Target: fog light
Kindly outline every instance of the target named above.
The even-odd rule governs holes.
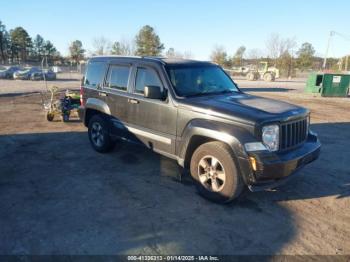
[[[249,157],[249,158],[253,171],[256,171],[257,170],[257,166],[256,159],[253,157]]]

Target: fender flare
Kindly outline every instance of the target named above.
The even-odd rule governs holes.
[[[111,112],[109,107],[105,101],[95,98],[88,98],[85,104],[84,120],[84,124],[87,125],[86,120],[87,120],[86,115],[88,110],[90,109],[101,112],[102,113],[107,115],[111,115]]]
[[[243,178],[246,183],[255,179],[249,163],[249,158],[244,148],[244,144],[248,142],[256,141],[256,138],[246,129],[238,125],[226,124],[221,122],[217,122],[202,120],[192,120],[186,127],[178,144],[178,154],[183,166],[186,166],[186,162],[188,161],[190,146],[194,137],[202,137],[211,140],[221,141],[230,147],[236,159],[235,160],[239,170]]]

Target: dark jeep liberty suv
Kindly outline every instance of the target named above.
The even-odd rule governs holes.
[[[316,135],[309,130],[310,114],[307,109],[287,103],[246,94],[242,92],[222,68],[213,63],[179,59],[172,59],[153,57],[135,57],[103,56],[90,59],[81,89],[81,106],[79,110],[79,116],[88,128],[88,135],[92,146],[96,151],[104,153],[110,151],[118,138],[139,143],[158,153],[176,160],[180,166],[190,171],[200,193],[208,199],[219,202],[227,202],[239,196],[246,184],[251,191],[273,188],[280,184],[305,165],[318,158],[321,145]]]

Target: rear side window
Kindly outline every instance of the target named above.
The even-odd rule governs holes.
[[[157,86],[162,87],[162,84],[156,72],[153,70],[146,68],[138,68],[137,71],[135,87],[135,92],[143,94],[144,92],[144,87],[147,86]]]
[[[128,82],[130,70],[130,67],[124,66],[110,66],[106,82],[106,86],[110,88],[118,89],[119,90],[126,91],[127,89]]]
[[[100,87],[104,77],[106,68],[106,64],[103,62],[90,62],[88,65],[88,66],[85,78],[85,86],[90,87],[96,88]]]

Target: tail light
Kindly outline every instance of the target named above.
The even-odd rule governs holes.
[[[84,91],[83,87],[81,84],[80,91],[80,102],[81,106],[84,106],[84,98],[83,100]]]

